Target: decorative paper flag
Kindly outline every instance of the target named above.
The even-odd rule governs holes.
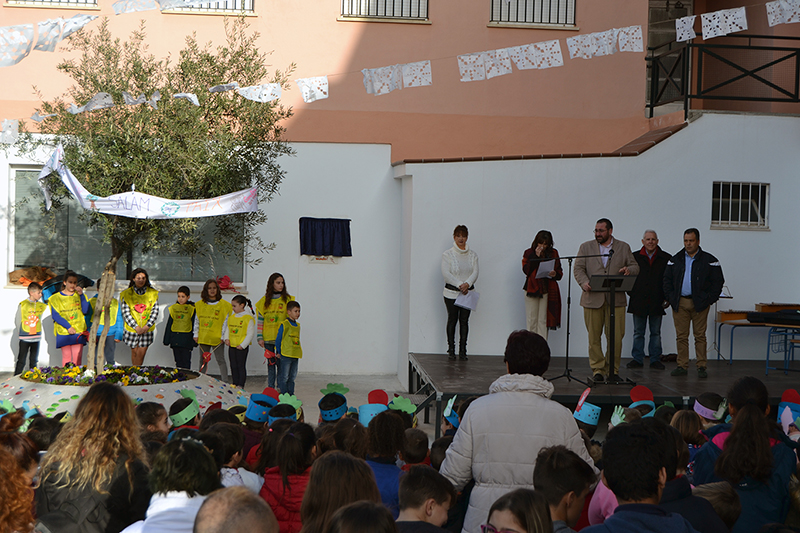
[[[472,53],[474,54],[458,55],[459,70],[462,82],[478,81],[486,79],[486,72],[483,53]]]
[[[9,120],[2,120],[2,131],[0,134],[0,143],[7,144],[13,144],[17,141],[19,136],[18,129],[18,123],[19,121],[15,119]]]
[[[363,81],[367,94],[374,94],[375,92],[374,86],[372,80],[372,69],[362,69]]]
[[[61,40],[65,39],[82,28],[90,22],[98,18],[98,15],[77,14],[70,18],[64,20],[63,29],[61,36]]]
[[[153,94],[148,103],[154,110],[158,110],[157,104],[157,100],[158,102],[161,98],[160,92],[157,89]]]
[[[205,3],[201,0],[158,0],[162,11],[185,7],[191,7],[200,4]],[[205,4],[209,2],[206,0]]]
[[[738,7],[740,8],[735,8],[723,10],[720,13],[723,27],[727,33],[731,33],[748,30],[748,27],[745,7]]]
[[[173,98],[181,98],[186,99],[192,102],[195,106],[199,106],[200,105],[198,99],[198,97],[193,93],[178,93],[173,95]]]
[[[57,173],[66,187],[83,208],[103,213],[141,219],[196,218],[258,211],[257,187],[254,187],[214,198],[191,200],[172,200],[144,194],[133,191],[104,197],[100,197],[90,194],[63,163],[63,147],[59,144],[40,173],[38,180],[44,194],[47,210],[51,205],[50,194],[46,184],[46,178],[53,173]]]
[[[563,58],[559,40],[552,40],[532,44],[535,68],[543,69],[547,68],[564,66]]]
[[[687,41],[696,37],[696,34],[693,28],[696,19],[696,15],[689,16],[680,18],[675,20],[676,30],[676,42],[682,42]]]
[[[412,87],[428,86],[432,84],[432,75],[431,62],[429,61],[423,61],[405,64],[402,67],[403,83],[405,88]]]
[[[124,91],[122,92],[123,100],[125,105],[138,105],[143,103],[147,101],[146,97],[145,97],[144,93],[141,93],[138,98],[134,99],[128,92]]]
[[[402,72],[401,65],[392,65],[375,69],[371,69],[372,84],[375,96],[387,94],[396,89],[402,89]]]
[[[602,32],[598,32],[590,34],[593,41],[593,45],[595,49],[594,56],[603,56],[612,55],[617,52],[616,44],[617,40],[618,30],[613,29]]]
[[[19,63],[23,59],[30,53],[33,43],[33,24],[0,27],[0,67],[9,66]]]
[[[218,92],[225,92],[233,90],[239,87],[238,82],[234,82],[215,86],[209,88],[209,92],[215,93]]]
[[[506,50],[507,54],[513,61],[516,67],[520,70],[533,69],[537,68],[534,61],[534,57],[533,44],[528,44],[507,48]]]
[[[33,121],[37,122],[41,122],[46,118],[54,116],[56,116],[56,114],[50,114],[40,115],[38,111],[37,111],[30,117]]]
[[[629,27],[619,29],[618,39],[619,41],[619,52],[643,52],[643,35],[641,26],[631,26]]]
[[[296,82],[301,92],[301,94],[305,103],[311,103],[317,100],[329,98],[329,85],[327,76],[321,76],[319,77],[314,77],[299,79]]]
[[[154,0],[118,0],[111,5],[116,15],[135,12],[153,10],[158,9],[158,8]]]
[[[63,18],[57,18],[38,22],[38,37],[34,49],[38,51],[44,51],[53,52],[56,46],[61,40],[61,36],[64,22]]]
[[[772,27],[785,22],[782,9],[780,0],[776,0],[774,1],[766,3],[766,8],[768,23],[769,26]]]
[[[280,98],[282,94],[282,92],[280,84],[272,83],[240,88],[237,88],[237,92],[243,97],[247,99],[264,103]]]
[[[104,92],[100,92],[90,99],[84,106],[78,107],[74,104],[70,104],[70,108],[67,110],[72,114],[77,114],[86,111],[90,111],[109,108],[114,106],[113,100],[110,94]]]
[[[796,23],[800,22],[800,0],[780,0],[782,15],[783,13],[783,19],[785,23]]]
[[[486,79],[489,79],[500,76],[512,73],[511,61],[507,52],[506,49],[499,49],[488,51],[482,53],[485,67]]]
[[[596,49],[596,45],[592,34],[585,34],[572,37],[566,39],[570,55],[570,59],[580,58],[589,59],[595,55]]]
[[[707,40],[714,37],[723,36],[727,33],[724,28],[720,10],[715,12],[705,13],[701,14],[703,40]]]

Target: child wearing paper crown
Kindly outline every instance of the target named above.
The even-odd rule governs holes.
[[[109,365],[115,365],[115,352],[116,344],[123,341],[124,325],[122,314],[122,309],[117,299],[112,296],[109,306],[109,320],[110,324],[106,327],[105,320],[105,314],[103,309],[97,309],[97,295],[88,301],[91,309],[90,315],[92,323],[99,321],[96,337],[96,350],[99,346],[101,337],[106,336],[104,348],[104,355],[105,363]],[[95,354],[89,354],[89,361],[93,361]],[[97,279],[97,284],[98,292],[100,287],[101,279]]]
[[[19,348],[14,375],[22,374],[25,368],[25,359],[28,354],[31,369],[35,368],[38,360],[39,343],[41,338],[41,317],[47,305],[39,301],[42,296],[42,288],[38,283],[33,282],[28,285],[28,298],[19,303],[20,322],[19,337]]]
[[[231,368],[232,384],[244,388],[246,377],[246,363],[250,345],[255,335],[255,318],[250,300],[241,295],[235,295],[231,303],[233,313],[223,325],[222,340],[229,349],[229,356]]]
[[[265,388],[262,394],[255,394],[251,395],[243,421],[245,437],[245,441],[243,453],[247,458],[251,449],[258,446],[262,439],[265,426],[268,420],[268,413],[278,402],[278,392],[271,388]]]
[[[275,342],[276,350],[276,356],[282,359],[280,365],[278,375],[278,387],[282,393],[294,394],[296,377],[298,369],[298,364],[303,355],[300,339],[300,326],[297,322],[301,311],[299,302],[291,301],[286,304],[287,317],[280,325]]]
[[[193,340],[193,327],[195,315],[195,305],[190,299],[190,289],[186,286],[180,286],[177,291],[177,302],[168,308],[168,319],[164,334],[163,344],[172,347],[176,368],[183,368],[190,369],[192,352],[197,343]]]
[[[338,383],[329,383],[326,389],[319,391],[324,394],[323,398],[319,401],[318,406],[320,410],[320,416],[318,426],[322,426],[328,424],[334,424],[338,421],[346,416],[348,409],[346,397],[344,396],[350,389]]]

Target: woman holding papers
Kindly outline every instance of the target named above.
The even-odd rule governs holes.
[[[471,309],[456,305],[456,299],[459,295],[474,296],[470,299],[477,302],[477,293],[470,293],[474,288],[474,283],[478,276],[478,255],[467,246],[468,230],[465,225],[457,225],[453,233],[454,245],[442,254],[441,268],[445,284],[443,294],[448,316],[446,329],[447,335],[449,360],[455,360],[455,333],[456,323],[458,323],[460,336],[459,349],[459,359],[466,361],[468,356],[466,350],[468,331],[468,321]]]
[[[527,329],[542,336],[546,341],[548,336],[548,329],[555,329],[560,326],[561,314],[561,298],[557,281],[563,278],[563,272],[557,250],[553,248],[553,236],[548,230],[541,230],[537,234],[530,248],[524,252],[522,260],[522,268],[527,277],[523,288],[526,292],[526,303]]]

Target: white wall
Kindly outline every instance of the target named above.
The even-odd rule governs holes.
[[[446,315],[442,298],[441,253],[452,244],[452,230],[458,223],[469,226],[469,245],[480,257],[480,275],[475,285],[481,296],[479,307],[470,319],[469,354],[502,354],[508,333],[525,327],[521,256],[539,229],[550,229],[561,256],[575,255],[581,242],[592,239],[595,221],[603,216],[612,219],[615,237],[625,241],[636,251],[645,228],[657,230],[662,248],[673,254],[682,248],[682,231],[691,226],[701,230],[701,247],[720,258],[727,284],[735,299],[719,301],[719,309],[753,309],[756,302],[800,302],[800,285],[792,274],[800,259],[797,241],[800,153],[795,149],[800,135],[799,118],[737,115],[705,115],[678,134],[637,157],[489,162],[409,164],[395,171],[413,183],[412,245],[403,260],[410,266],[409,352],[445,353],[446,347],[445,324]],[[770,182],[770,231],[710,230],[712,182],[716,180]],[[554,355],[565,354],[566,294],[569,283],[572,287],[570,355],[586,358],[587,343],[578,285],[567,277],[564,261],[565,277],[560,284],[564,306],[561,328],[549,336]],[[766,348],[766,330],[755,328],[737,331],[734,359],[764,359]],[[665,354],[676,350],[671,311],[665,318],[662,330]],[[633,328],[628,315],[623,351],[629,358]],[[728,328],[723,331],[723,353],[728,354]],[[709,316],[709,349],[713,341],[713,316]]]
[[[299,372],[375,374],[394,373],[397,366],[400,278],[399,260],[401,184],[392,178],[389,147],[384,145],[296,144],[296,157],[285,157],[279,163],[288,174],[273,202],[260,206],[269,216],[261,231],[262,240],[277,245],[256,269],[246,269],[244,293],[255,303],[263,294],[269,274],[277,270],[284,275],[290,292],[302,305],[301,325],[304,355]],[[299,217],[351,218],[352,257],[339,259],[336,265],[308,264],[308,257],[299,255]],[[14,326],[17,303],[27,297],[25,288],[5,286],[0,292],[4,305],[0,307],[0,370],[12,370],[17,352],[17,334]],[[171,349],[161,344],[166,313],[162,310],[154,344],[145,358],[148,364],[174,365]],[[5,208],[0,215],[0,246],[8,252],[2,274],[5,279],[13,264],[13,240],[8,237],[11,225]],[[45,338],[42,342],[40,364],[60,364],[60,352],[54,348],[51,319],[44,319]],[[1,189],[6,198],[13,198],[10,180],[13,165],[30,163],[29,159],[0,157]],[[253,346],[248,361],[248,373],[265,374],[265,366],[258,345]],[[159,302],[163,307],[174,302],[174,291],[179,284],[155,283],[162,292]],[[130,364],[130,350],[123,344],[117,344],[117,361]],[[216,363],[211,361],[210,372],[217,373]],[[193,286],[193,296],[196,300],[200,291]],[[193,363],[197,366],[198,353],[195,349]],[[151,277],[158,279],[158,273],[150,270]]]

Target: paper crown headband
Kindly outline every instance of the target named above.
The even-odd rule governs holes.
[[[384,411],[388,410],[388,408],[385,404],[375,403],[374,404],[370,403],[371,404],[365,404],[359,407],[359,421],[363,426],[367,427],[372,419],[378,414]]]
[[[598,425],[601,409],[599,406],[586,402],[584,402],[579,409],[577,408],[573,415],[575,419],[586,424],[595,426]]]
[[[245,415],[246,418],[258,423],[263,423],[267,421],[269,411],[278,403],[277,399],[265,394],[252,394]]]
[[[200,412],[195,392],[193,390],[185,389],[180,390],[180,395],[185,398],[189,398],[193,401],[188,406],[181,411],[169,417],[174,427],[179,427],[185,425],[196,417]]]
[[[629,406],[629,408],[634,408],[638,406],[645,405],[650,406],[651,410],[647,414],[643,415],[643,418],[651,417],[654,416],[656,408],[652,391],[648,388],[641,385],[637,385],[631,390],[630,395],[632,402]]]
[[[299,419],[302,413],[302,401],[294,395],[286,393],[279,395],[279,404],[286,404],[290,405],[295,408],[296,414],[295,419]]]
[[[702,417],[707,419],[721,421],[727,406],[727,399],[723,399],[716,411],[706,407],[699,403],[696,398],[693,406],[693,410]],[[780,404],[779,409],[780,411]]]
[[[282,419],[286,419],[294,421],[297,421],[297,407],[293,410],[291,415],[281,415],[277,412],[277,408],[282,405],[287,405],[292,406],[292,404],[283,402],[275,406],[269,411],[268,416],[268,425],[272,425],[276,421]]]
[[[454,411],[453,406],[457,398],[457,395],[451,398],[447,403],[443,413],[444,418],[455,428],[458,429],[459,425],[459,419],[457,413]]]
[[[397,395],[388,405],[389,410],[396,410],[404,412],[413,415],[416,413],[416,407],[410,399]]]
[[[335,421],[341,419],[347,412],[348,408],[347,401],[343,394],[336,392],[329,392],[322,398],[318,404],[320,408],[320,415],[323,421]],[[335,408],[324,410],[321,406],[325,398],[332,396],[340,397],[343,401],[341,405]]]

